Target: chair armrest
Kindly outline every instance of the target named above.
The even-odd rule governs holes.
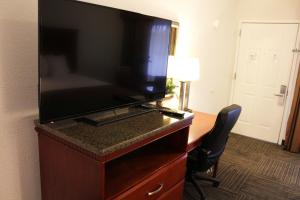
[[[206,150],[208,149],[201,148],[200,151],[207,155],[207,156],[211,154],[212,151],[210,150]]]

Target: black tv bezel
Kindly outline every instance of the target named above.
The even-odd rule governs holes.
[[[163,94],[162,97],[156,98],[151,98],[147,99],[144,101],[139,101],[132,103],[124,104],[117,106],[113,106],[105,108],[80,113],[76,114],[66,115],[62,117],[58,117],[46,120],[41,120],[41,89],[40,58],[40,27],[42,26],[42,22],[40,12],[40,1],[42,0],[38,0],[38,98],[39,118],[39,122],[43,124],[50,123],[57,121],[69,119],[75,119],[87,115],[116,109],[129,107],[141,105],[147,103],[154,101],[159,100],[164,98],[166,94],[166,83],[165,85],[165,89]],[[172,24],[172,20],[164,18],[148,15],[132,11],[122,9],[93,3],[80,1],[70,0],[66,0],[69,1],[73,1],[74,3],[83,4],[87,4],[91,6],[99,7],[103,7],[107,8],[112,9],[129,12],[136,14],[137,14],[148,17],[169,21],[170,23],[170,28]],[[170,41],[168,47],[168,52],[170,52]],[[167,74],[168,66],[166,69],[166,81],[167,79]]]

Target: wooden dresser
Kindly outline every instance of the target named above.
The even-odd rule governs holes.
[[[65,122],[58,124],[42,124],[36,123],[36,131],[38,132],[41,176],[42,200],[102,200],[106,199],[151,200],[157,199],[162,200],[181,200],[182,196],[186,165],[188,135],[190,126],[193,118],[193,114],[186,114],[184,119],[178,119],[167,117],[156,111],[97,127],[92,126],[82,123],[71,123]]]

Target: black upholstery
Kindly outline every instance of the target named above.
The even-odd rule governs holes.
[[[216,120],[214,127],[208,135],[204,138],[202,143],[196,149],[189,153],[188,157],[187,168],[187,180],[192,180],[192,183],[197,187],[194,180],[193,181],[194,175],[198,172],[204,172],[216,165],[220,157],[224,151],[230,132],[234,126],[238,119],[241,112],[241,107],[238,105],[233,104],[233,105],[223,108],[219,113]],[[216,187],[218,185],[218,181],[214,179],[208,178],[199,178],[208,181],[212,181]],[[199,191],[199,194],[204,192],[199,188],[195,188]],[[203,199],[205,198],[204,194],[200,194]],[[200,121],[196,123],[201,123]]]

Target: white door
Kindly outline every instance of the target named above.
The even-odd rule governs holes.
[[[233,131],[233,132],[255,138],[275,143],[278,142],[283,116],[286,98],[293,58],[295,54],[291,51],[296,48],[296,43],[299,24],[268,24],[244,23],[242,26],[239,50],[238,54],[236,76],[233,98],[233,102],[242,106],[242,113]]]

